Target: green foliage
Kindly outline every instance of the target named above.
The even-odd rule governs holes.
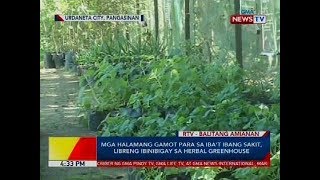
[[[234,175],[234,177],[240,180],[255,179],[265,179],[280,180],[280,151],[272,157],[272,163],[271,168],[254,168],[256,169],[250,168],[236,169]]]
[[[183,1],[165,1],[159,2],[160,24],[159,41],[155,41],[153,30],[154,23],[152,13],[153,5],[152,1],[139,0],[140,4],[139,10],[129,0],[95,1],[60,0],[62,1],[44,0],[41,3],[40,34],[40,61],[43,61],[44,53],[49,52],[70,50],[80,53],[76,63],[86,68],[84,75],[80,79],[80,88],[78,101],[83,111],[92,110],[106,111],[110,113],[110,117],[101,124],[103,128],[99,135],[108,136],[174,136],[177,130],[270,130],[272,134],[272,169],[238,169],[233,172],[233,177],[240,179],[279,179],[280,129],[280,75],[266,72],[265,67],[268,63],[255,56],[261,52],[256,51],[258,45],[255,26],[243,27],[243,51],[246,70],[240,69],[234,62],[234,27],[228,23],[228,16],[234,12],[233,1],[227,0],[224,4],[219,0],[191,1],[190,8],[191,40],[187,44],[184,40]],[[135,14],[138,10],[147,16],[148,27],[143,27],[134,23],[123,24],[110,22],[69,22],[59,23],[53,21],[53,15],[58,13],[63,14]],[[215,168],[193,168],[183,169],[167,169],[163,172],[158,170],[144,170],[140,172],[148,179],[163,179],[165,175],[186,171],[192,174],[193,179],[213,179],[223,170]],[[276,18],[273,34],[269,39],[279,42],[279,38],[277,34],[280,18]],[[126,109],[141,109],[142,115],[138,117],[134,117],[128,113],[124,113]],[[268,5],[278,11],[278,1],[274,0]],[[186,53],[189,57],[183,57]],[[166,57],[169,53],[170,58]]]
[[[83,86],[79,96],[79,100],[84,108],[104,110],[110,112],[111,116],[101,124],[103,128],[99,135],[109,136],[174,136],[176,131],[183,130],[258,130],[270,130],[272,134],[272,152],[273,156],[271,169],[238,169],[234,171],[233,176],[239,179],[255,178],[270,179],[277,178],[279,174],[279,160],[277,154],[280,150],[279,144],[280,130],[279,80],[274,74],[267,77],[272,79],[272,84],[268,81],[255,82],[250,73],[242,70],[232,61],[226,62],[216,60],[215,62],[203,64],[188,57],[160,58],[151,55],[141,56],[106,55],[102,52],[94,50],[92,58],[96,60],[94,65],[83,76],[93,80],[90,86]],[[221,171],[215,168],[201,169],[192,168],[188,170],[195,179],[212,179]],[[160,172],[154,171],[143,171],[144,176],[154,179],[160,178],[171,173],[167,170]],[[126,113],[121,113],[124,108],[141,109],[143,113],[138,117],[132,117]],[[266,99],[260,99],[255,94],[265,95]]]
[[[93,46],[90,50],[83,53],[79,56],[78,63],[81,65],[87,65],[91,66],[95,63],[99,63],[105,60],[110,63],[118,63],[120,62],[128,64],[126,65],[131,65],[131,63],[143,63],[150,60],[154,57],[162,56],[164,53],[165,45],[160,43],[156,43],[153,38],[150,38],[149,41],[140,45],[136,42],[132,42],[124,37],[119,35],[117,39],[118,40],[116,44],[110,38],[104,41],[101,45]]]

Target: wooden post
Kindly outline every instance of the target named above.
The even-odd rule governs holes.
[[[243,64],[242,49],[242,28],[240,24],[236,24],[235,27],[235,33],[236,49],[236,59],[240,67],[243,68]],[[240,0],[234,0],[235,15],[236,14],[240,14]]]
[[[262,47],[262,25],[258,24],[257,27],[257,32],[256,47],[256,55],[259,55],[262,51],[263,50]],[[262,13],[261,4],[261,0],[256,0],[256,14],[260,14]]]
[[[156,42],[158,42],[159,32],[159,21],[158,6],[158,0],[154,0],[154,6],[155,20],[155,34]]]
[[[190,7],[190,2],[189,0],[185,0],[185,32],[186,48],[186,54],[188,55],[190,51],[190,44],[191,46],[190,37],[190,9],[189,5]]]
[[[141,42],[142,44],[141,39],[141,30],[142,29],[138,28],[138,40],[139,54],[139,56],[141,52],[139,51],[141,51],[140,46],[141,48]],[[136,0],[136,11],[137,15],[140,15],[140,5],[139,0]]]
[[[190,38],[190,12],[189,8],[190,10],[189,5],[190,1],[189,0],[185,0],[185,39],[188,41]]]

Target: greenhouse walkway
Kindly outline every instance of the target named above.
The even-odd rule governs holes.
[[[76,101],[79,83],[76,77],[66,71],[54,69],[41,69],[40,72],[40,180],[82,180],[89,179],[93,180],[108,179],[126,179],[126,170],[116,169],[81,168],[48,168],[48,136],[94,136],[97,134],[88,130],[84,125],[80,123],[78,116],[78,109],[76,105]]]

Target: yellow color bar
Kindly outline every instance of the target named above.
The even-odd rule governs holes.
[[[69,157],[73,150],[80,138],[78,137],[49,137],[49,160],[68,160]]]

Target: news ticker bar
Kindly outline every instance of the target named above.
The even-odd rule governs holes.
[[[54,18],[55,21],[64,22],[75,22],[73,21],[82,22],[87,22],[91,21],[96,22],[102,21],[113,22],[144,22],[145,18],[144,15],[55,15]]]
[[[208,166],[207,162],[211,162],[210,166],[221,166],[226,161],[225,166],[234,165],[242,161],[239,166],[270,166],[270,131],[178,131],[176,137],[49,137],[49,167],[101,167],[144,166]],[[184,162],[187,164],[180,164]]]
[[[270,165],[270,161],[264,161],[266,160],[262,161],[49,161],[48,167],[53,167],[120,167],[118,168],[125,167],[133,167],[137,168],[150,167],[269,167]]]

